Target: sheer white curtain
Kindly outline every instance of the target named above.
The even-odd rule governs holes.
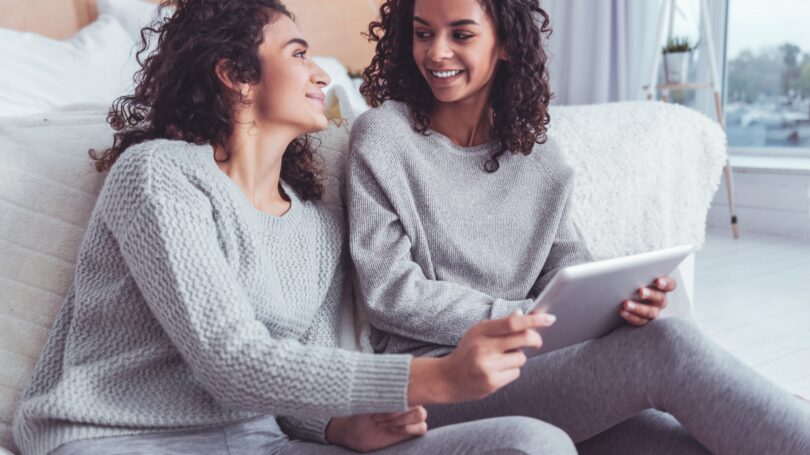
[[[655,44],[660,0],[541,0],[542,7],[550,14],[553,33],[548,44],[550,56],[549,68],[552,86],[557,98],[552,103],[566,105],[644,99],[645,94],[642,88],[649,80],[653,53],[660,51]]]

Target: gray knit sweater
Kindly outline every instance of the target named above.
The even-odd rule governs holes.
[[[357,288],[372,327],[372,344],[378,352],[411,353],[417,355],[446,355],[467,330],[478,321],[503,317],[516,310],[531,311],[534,298],[561,267],[591,261],[591,256],[571,218],[572,171],[564,162],[558,146],[551,140],[535,147],[530,156],[503,154],[498,172],[488,174],[482,166],[498,145],[494,143],[462,148],[435,131],[426,136],[413,131],[407,106],[400,102],[390,101],[361,115],[353,125],[347,176],[351,252],[357,272]]]
[[[339,305],[346,261],[343,212],[301,200],[288,188],[292,208],[281,218],[255,210],[239,188],[214,163],[212,147],[159,139],[134,146],[123,154],[108,176],[83,240],[73,287],[61,311],[14,419],[15,441],[24,454],[43,454],[64,443],[78,439],[204,427],[236,422],[263,414],[290,417],[278,421],[292,435],[321,442],[329,416],[406,410],[410,356],[383,356],[338,350]]]

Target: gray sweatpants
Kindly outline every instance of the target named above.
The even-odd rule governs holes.
[[[194,454],[217,455],[346,455],[354,452],[338,447],[289,440],[275,425],[272,416],[213,429],[105,438],[74,441],[58,448],[50,455],[185,455]],[[568,455],[577,453],[572,441],[562,430],[535,419],[523,417],[501,417],[451,425],[430,431],[425,435],[373,453],[378,455],[481,454],[526,454]]]
[[[580,454],[705,454],[711,452],[723,454],[810,454],[810,406],[779,388],[710,342],[697,328],[685,320],[670,318],[654,321],[641,328],[623,327],[608,336],[530,359],[517,381],[482,401],[428,407],[428,434],[375,453],[387,455],[420,454],[563,454],[576,453],[572,438]],[[352,453],[342,448],[289,440],[265,418],[215,429],[74,441],[55,450],[54,455],[186,454],[191,453],[221,454],[340,455]]]
[[[663,318],[641,327],[623,327],[604,337],[532,358],[522,369],[518,380],[483,400],[459,404],[428,407],[428,423],[430,428],[491,417],[520,415],[542,420],[564,430],[575,442],[581,453],[623,453],[689,454],[710,452],[722,454],[810,454],[810,406],[769,381],[714,344],[692,323],[680,318]]]

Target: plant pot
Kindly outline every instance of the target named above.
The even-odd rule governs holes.
[[[691,58],[691,52],[670,52],[668,53],[664,53],[664,70],[665,82],[668,84],[676,84],[687,83]]]

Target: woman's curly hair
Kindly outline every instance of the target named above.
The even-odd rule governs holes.
[[[261,77],[261,64],[258,49],[264,39],[264,27],[280,14],[294,18],[279,0],[172,0],[161,3],[160,10],[174,6],[175,12],[153,26],[143,29],[137,59],[142,68],[135,75],[136,86],[133,94],[116,99],[108,114],[107,121],[115,131],[113,145],[101,153],[91,150],[90,154],[100,172],[109,169],[128,147],[148,140],[162,138],[182,140],[197,144],[224,145],[224,141],[232,134],[235,125],[234,102],[249,103],[243,96],[233,93],[223,86],[216,76],[215,67],[222,60],[227,61],[229,77],[235,82],[257,84]],[[281,178],[305,200],[320,200],[323,189],[314,152],[306,134],[289,143],[282,160]],[[150,44],[152,37],[158,37],[155,45]],[[226,151],[225,162],[231,157]]]
[[[507,151],[529,155],[536,143],[544,143],[550,118],[548,108],[552,96],[546,64],[547,56],[542,38],[551,35],[549,16],[540,6],[538,0],[478,0],[496,26],[497,40],[504,45],[508,55],[508,61],[501,63],[495,75],[489,102],[493,113],[493,134],[502,147],[485,163],[485,169],[491,173],[497,170],[499,157]],[[410,108],[414,130],[425,135],[430,127],[430,115],[435,99],[427,83],[419,71],[412,55],[414,0],[385,0],[380,9],[380,20],[370,23],[367,38],[376,44],[376,52],[370,65],[363,71],[361,91],[375,108],[388,99],[405,102]]]

